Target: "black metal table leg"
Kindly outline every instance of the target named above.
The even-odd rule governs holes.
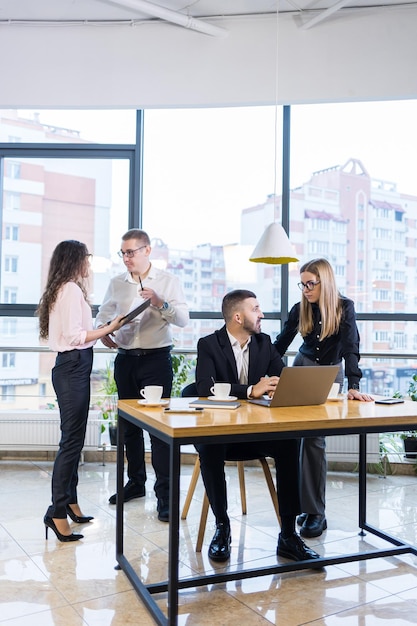
[[[366,471],[367,437],[366,433],[364,434],[359,434],[359,493],[358,497],[359,509],[359,517],[358,521],[360,530],[361,528],[360,534],[365,535],[364,530],[363,530],[366,524],[366,496],[367,492],[366,477],[367,479]]]
[[[179,543],[179,509],[180,487],[180,446],[173,440],[170,446],[170,497],[169,501],[170,517],[169,540],[168,586],[168,625],[173,626],[177,625],[178,607],[178,583]]]

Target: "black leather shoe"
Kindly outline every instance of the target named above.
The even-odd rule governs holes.
[[[294,532],[289,538],[283,538],[281,534],[279,536],[277,550],[277,555],[296,561],[303,561],[313,559],[320,559],[320,555],[306,545],[298,534]]]
[[[230,557],[230,549],[231,539],[230,528],[229,524],[225,523],[218,523],[216,526],[216,530],[212,540],[209,547],[208,554],[209,558],[215,561],[227,561]]]
[[[296,521],[298,526],[302,526],[307,518],[308,514],[306,513],[302,513],[297,517]]]
[[[158,520],[164,522],[169,522],[169,500],[167,499],[158,499],[157,509],[158,513]]]
[[[142,486],[129,479],[129,480],[126,484],[123,489],[123,501],[127,502],[133,499],[145,496],[146,494],[145,486]],[[109,504],[116,504],[117,494],[113,494],[109,499]]]
[[[300,534],[302,537],[311,538],[317,537],[321,535],[323,531],[327,529],[327,523],[326,519],[324,515],[316,514],[308,514],[307,517],[300,530]]]

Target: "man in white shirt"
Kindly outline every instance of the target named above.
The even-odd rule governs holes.
[[[139,229],[131,229],[123,235],[119,254],[123,259],[127,271],[111,280],[96,319],[97,326],[105,324],[119,314],[125,314],[132,309],[143,299],[150,299],[150,306],[130,323],[124,326],[112,336],[107,336],[102,339],[105,346],[119,349],[114,364],[114,374],[120,399],[140,398],[140,389],[147,385],[162,385],[164,397],[170,397],[173,377],[171,357],[172,339],[171,325],[185,327],[189,321],[189,312],[179,279],[175,276],[153,266],[150,261],[151,247],[148,233]],[[123,496],[125,502],[145,495],[146,468],[145,467],[143,430],[129,423],[125,428],[125,441],[129,480],[125,486]],[[169,447],[151,434],[152,462],[156,476],[154,488],[157,498],[158,520],[169,522]],[[116,493],[108,499],[111,504],[116,504]]]

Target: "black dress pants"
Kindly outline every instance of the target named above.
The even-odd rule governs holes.
[[[275,461],[277,480],[277,492],[281,516],[295,516],[301,512],[299,493],[299,439],[289,439],[285,440],[249,443],[223,444],[195,444],[200,457],[201,472],[207,495],[217,523],[229,523],[227,512],[227,496],[224,466],[224,461],[250,460],[262,457],[272,457]]]
[[[326,446],[326,440],[324,436],[303,438],[301,442],[300,455],[300,487],[302,512],[317,515],[325,515],[325,501],[327,469]],[[316,362],[308,358],[299,352],[294,359],[293,366],[316,366],[321,367]],[[340,363],[339,370],[335,380],[342,389],[344,378],[344,371],[342,363]]]
[[[140,391],[145,385],[163,385],[163,397],[170,397],[171,393],[173,376],[171,354],[165,350],[140,356],[133,356],[117,353],[114,365],[114,375],[118,390],[118,395],[120,399],[142,398]],[[143,433],[142,429],[130,423],[125,423],[125,444],[127,460],[127,471],[129,479],[140,485],[144,485],[146,480],[145,454]],[[158,499],[167,500],[169,496],[169,445],[150,434],[151,444],[151,458],[156,477],[154,489]]]
[[[52,371],[52,381],[59,405],[61,436],[59,448],[54,465],[52,479],[52,504],[48,509],[47,515],[54,518],[63,519],[67,517],[66,506],[77,502],[78,467],[81,453],[84,444],[90,399],[90,377],[93,360],[93,348],[76,349],[66,352],[58,353],[55,365]]]

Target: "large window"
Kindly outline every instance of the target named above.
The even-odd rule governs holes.
[[[295,106],[291,107],[291,170],[290,239],[296,246],[302,263],[312,256],[324,256],[332,263],[341,292],[354,300],[357,313],[369,317],[388,314],[393,315],[393,319],[359,322],[362,354],[371,353],[406,354],[415,352],[417,325],[414,320],[400,321],[403,314],[416,315],[416,279],[417,249],[415,245],[417,208],[417,181],[414,170],[417,154],[416,101]],[[377,360],[363,358],[361,362],[364,373],[364,387],[371,393],[391,393],[399,388],[403,391],[410,374],[410,369],[415,367],[414,359],[401,360],[384,357]],[[330,245],[327,254],[320,233],[308,228],[313,214],[340,226],[330,230],[326,240]],[[299,295],[290,277],[290,302],[297,301]]]
[[[416,101],[403,102],[292,106],[290,140],[291,147],[289,215],[282,197],[282,107],[253,107],[187,110],[150,110],[143,113],[144,134],[136,133],[136,111],[0,111],[2,238],[0,263],[0,301],[4,321],[0,328],[5,362],[1,379],[3,404],[22,395],[49,397],[52,354],[25,354],[22,348],[39,346],[33,310],[41,294],[52,249],[60,239],[72,237],[85,241],[94,255],[91,301],[99,306],[110,277],[125,268],[116,254],[122,234],[130,227],[142,226],[152,238],[152,262],[180,276],[193,319],[187,329],[174,329],[175,348],[194,350],[199,338],[221,325],[220,308],[224,292],[241,286],[255,291],[267,318],[262,329],[274,338],[288,307],[299,300],[298,280],[299,264],[290,264],[288,288],[280,267],[249,263],[249,256],[268,223],[288,218],[290,238],[300,262],[323,255],[332,263],[341,292],[354,299],[360,327],[362,352],[392,355],[415,351],[417,291],[417,185],[414,174],[417,152]],[[377,376],[371,375],[376,359],[363,358],[368,390],[395,389],[415,362],[406,358],[399,362],[385,356],[378,357]],[[94,369],[100,369],[110,355],[97,353]],[[9,313],[19,307],[33,307],[25,317]],[[296,351],[298,338],[289,350]]]
[[[123,269],[118,254],[121,234],[128,229],[134,174],[137,168],[134,149],[128,144],[124,150],[110,144],[98,149],[90,141],[136,142],[135,126],[136,112],[118,113],[119,125],[113,112],[66,116],[66,112],[43,112],[37,116],[27,111],[21,113],[8,111],[0,115],[0,142],[3,141],[1,195],[2,237],[0,264],[0,305],[4,308],[0,333],[3,350],[1,354],[2,372],[0,380],[3,405],[34,407],[55,401],[50,374],[54,355],[32,351],[39,346],[37,319],[32,316],[45,284],[50,256],[55,245],[63,239],[74,238],[85,242],[94,255],[89,289],[91,303],[101,303],[111,275]],[[26,316],[12,316],[7,309],[30,306],[33,310]],[[110,356],[98,354],[95,360],[96,371],[103,367]],[[8,142],[12,127],[20,141]],[[89,119],[88,126],[78,126],[83,118]],[[44,397],[39,399],[41,389]]]
[[[3,122],[0,126],[0,142],[15,143],[53,143],[68,142],[73,143],[84,142],[108,144],[134,144],[136,137],[136,110],[35,110],[25,109],[23,110],[10,110],[0,113]]]
[[[415,245],[417,206],[417,182],[413,165],[417,158],[417,126],[414,121],[417,109],[416,101],[292,106],[291,111],[291,173],[290,236],[303,263],[314,250],[318,256],[325,256],[334,266],[343,264],[346,268],[345,278],[338,283],[342,292],[355,300],[359,309],[366,313],[381,312],[390,313],[415,312],[415,293],[414,277],[417,260],[417,250]],[[327,241],[331,244],[327,253],[318,232],[308,230],[311,214],[329,219],[329,223],[344,224],[345,232],[330,229]],[[394,269],[401,274],[401,287],[395,278]],[[314,198],[310,192],[312,186],[316,191]]]
[[[222,298],[226,291],[235,288],[246,288],[255,291],[264,311],[279,311],[281,306],[280,293],[280,271],[249,262],[249,258],[266,225],[281,217],[280,203],[274,199],[274,193],[281,190],[282,109],[276,112],[274,107],[185,110],[145,111],[143,205],[143,226],[155,240],[154,255],[171,271],[180,267],[187,299],[193,311],[220,311]],[[219,326],[220,321],[209,324],[205,321],[195,322],[193,328],[193,339]],[[278,164],[275,159],[276,148],[279,152]],[[263,281],[267,274],[268,282]]]
[[[72,238],[82,240],[94,254],[91,286],[91,296],[94,303],[101,302],[110,277],[121,266],[117,251],[120,246],[120,236],[128,228],[129,188],[129,161],[125,159],[83,158],[81,153],[78,158],[50,157],[47,151],[37,158],[21,158],[19,162],[21,174],[19,181],[12,180],[7,176],[9,159],[4,158],[3,199],[3,237],[0,267],[0,301],[7,304],[37,303],[45,283],[48,264],[52,251],[58,242],[64,239]],[[19,193],[19,205],[10,206],[6,201],[11,188]]]

